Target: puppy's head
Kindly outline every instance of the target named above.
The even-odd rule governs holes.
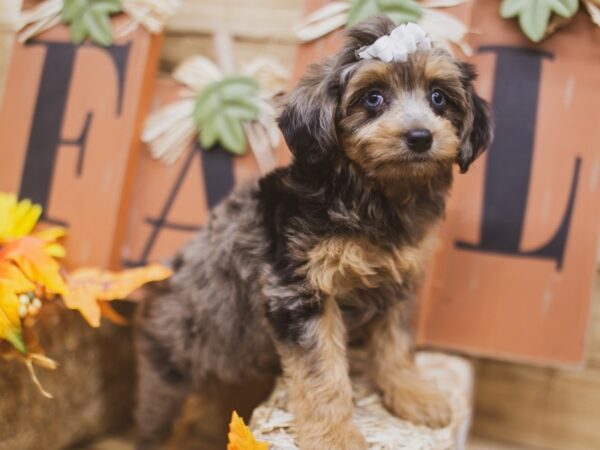
[[[291,94],[279,120],[280,127],[298,165],[310,168],[326,167],[336,156],[346,157],[358,164],[367,176],[386,182],[396,180],[433,177],[456,162],[463,173],[489,144],[492,136],[488,104],[476,94],[472,84],[476,74],[473,67],[454,58],[444,49],[437,47],[412,53],[405,62],[384,62],[378,59],[362,60],[357,58],[357,51],[392,31],[395,23],[380,15],[351,28],[346,46],[336,55],[321,63],[313,66]]]

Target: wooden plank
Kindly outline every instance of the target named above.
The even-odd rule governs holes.
[[[168,21],[167,33],[176,32],[210,34],[218,30],[225,30],[237,37],[249,38],[255,40],[277,41],[291,43],[295,43],[294,32],[294,26],[301,21],[304,0],[222,0],[216,1],[194,0],[185,0],[177,14]]]
[[[591,311],[591,315],[589,333],[587,344],[587,351],[588,355],[587,362],[587,367],[600,371],[600,270],[596,277],[595,286],[592,300]]]
[[[194,55],[202,55],[216,61],[212,40],[212,35],[208,34],[193,35],[189,34],[168,34],[164,40],[161,59],[161,70],[165,71],[170,73],[176,65],[188,57]],[[271,57],[275,59],[291,72],[294,64],[296,49],[294,44],[276,41],[256,41],[240,38],[234,40],[234,47],[238,68],[258,57]]]
[[[600,372],[595,370],[581,371],[561,371],[520,366],[497,362],[484,362],[478,367],[479,373],[477,379],[474,428],[475,432],[481,435],[559,450],[587,450],[600,447],[600,433],[598,427],[598,417],[600,417]]]

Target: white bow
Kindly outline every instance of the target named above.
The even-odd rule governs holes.
[[[394,61],[405,62],[410,54],[420,50],[428,50],[432,48],[432,44],[431,40],[425,31],[418,25],[413,23],[398,25],[390,34],[378,38],[372,45],[363,48],[359,50],[358,55],[359,59],[379,59],[387,63]]]

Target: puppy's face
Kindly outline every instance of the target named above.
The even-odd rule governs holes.
[[[359,61],[348,79],[341,94],[337,115],[337,133],[342,151],[352,160],[359,165],[368,176],[387,181],[404,178],[435,176],[437,172],[452,165],[458,159],[461,140],[461,125],[470,113],[470,103],[469,94],[462,82],[463,75],[459,65],[446,51],[435,49],[412,54],[407,62],[387,63],[377,60]]]
[[[473,67],[456,59],[445,50],[437,47],[427,50],[420,50],[409,55],[408,61],[386,63],[379,60],[361,60],[356,57],[357,50],[372,43],[378,38],[389,33],[396,25],[385,17],[374,17],[350,30],[347,45],[335,56],[318,65],[313,66],[291,94],[279,121],[280,126],[298,165],[314,170],[325,167],[337,156],[348,158],[358,165],[367,176],[388,183],[397,180],[424,180],[434,177],[456,162],[463,172],[489,144],[492,136],[490,115],[487,103],[476,94],[472,85],[475,75]]]

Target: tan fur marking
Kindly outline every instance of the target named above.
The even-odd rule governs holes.
[[[406,314],[403,303],[392,308],[380,322],[374,326],[373,333],[370,340],[370,353],[372,360],[371,368],[374,381],[382,392],[384,404],[396,415],[413,423],[436,427],[442,427],[448,425],[451,419],[451,410],[447,401],[438,389],[420,376],[414,364],[414,355],[412,349],[412,342],[408,329]]]
[[[387,251],[365,240],[339,237],[333,237],[322,242],[313,248],[309,253],[309,263],[303,268],[309,281],[314,288],[330,296],[335,296],[356,288],[373,288],[385,282],[393,282],[401,284],[406,277],[415,277],[421,273],[429,245],[426,238],[419,246],[412,247],[406,246]]]
[[[346,353],[346,334],[340,310],[334,300],[328,299],[325,303],[322,315],[308,323],[300,348],[291,349],[280,348],[284,373],[288,381],[290,390],[290,406],[295,416],[300,449],[305,450],[338,449],[343,450],[361,450],[367,448],[366,442],[351,421],[352,409],[352,391],[348,373]]]
[[[453,82],[457,82],[460,78],[460,70],[456,64],[444,54],[431,54],[421,59],[420,64],[424,67],[422,69],[426,79],[430,81],[437,80],[447,80]]]

